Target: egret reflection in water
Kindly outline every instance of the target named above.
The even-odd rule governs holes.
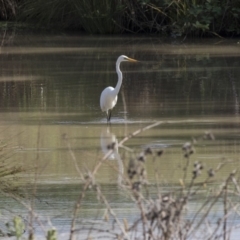
[[[118,182],[119,186],[121,184],[123,179],[124,169],[121,157],[118,151],[118,141],[116,135],[110,131],[109,126],[102,128],[102,131],[100,137],[100,142],[101,148],[103,153],[106,154],[111,150],[112,150],[112,152],[108,159],[111,160],[117,160],[118,164]]]

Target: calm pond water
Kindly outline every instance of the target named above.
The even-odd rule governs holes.
[[[158,37],[132,36],[118,37],[51,35],[5,35],[0,50],[0,127],[2,143],[7,145],[8,161],[24,166],[27,170],[19,177],[19,182],[29,184],[23,191],[30,197],[34,190],[31,184],[37,183],[36,211],[48,228],[53,224],[61,235],[68,234],[71,217],[71,211],[79,194],[80,175],[79,170],[83,173],[92,170],[108,150],[106,146],[113,141],[120,141],[134,131],[158,121],[163,121],[160,125],[142,133],[124,143],[124,147],[119,147],[100,168],[96,176],[96,181],[100,183],[104,192],[121,219],[135,219],[137,211],[133,202],[126,197],[118,184],[125,178],[131,149],[138,154],[149,146],[155,150],[164,149],[164,155],[156,162],[150,156],[146,164],[146,168],[149,182],[154,183],[158,182],[170,186],[177,185],[184,174],[183,168],[186,160],[183,156],[182,149],[183,144],[204,135],[208,131],[215,135],[215,141],[206,140],[198,142],[195,146],[196,152],[190,161],[201,161],[207,169],[216,167],[225,158],[233,161],[220,171],[216,177],[220,180],[226,178],[228,173],[239,168],[240,138],[239,98],[240,92],[240,46],[235,39],[230,40],[212,39],[181,42],[173,39],[162,39]],[[123,83],[117,104],[112,113],[112,124],[107,126],[105,114],[100,111],[99,100],[101,92],[106,86],[115,86],[117,81],[115,66],[116,58],[122,54],[137,59],[139,63],[122,63]],[[86,220],[99,219],[104,215],[104,207],[98,203],[96,196],[90,194],[84,203],[79,224]],[[27,220],[27,210],[13,200],[1,197],[1,203],[5,217],[4,221],[18,214]],[[191,178],[191,168],[187,177]],[[207,177],[205,172],[202,178]],[[42,232],[37,230],[42,237]]]

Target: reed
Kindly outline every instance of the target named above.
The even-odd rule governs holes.
[[[16,17],[18,4],[17,5],[17,0],[11,0],[3,1],[5,0],[0,0],[0,21],[1,19],[3,20],[12,19]]]
[[[20,6],[20,11],[18,17],[18,21],[24,21],[33,23],[36,27],[55,28],[61,28],[63,29],[67,27],[73,26],[79,27],[77,15],[73,5],[70,4],[71,1],[60,0],[58,1],[52,0],[48,1],[34,0],[35,1],[28,0],[24,0],[26,1],[21,1]]]
[[[73,0],[65,1],[67,0],[51,0],[47,1],[35,0],[23,0],[19,2],[19,9],[17,17],[18,21],[25,21],[33,23],[40,27],[44,27],[66,29],[75,29],[82,30],[89,33],[118,33],[122,32],[143,33],[158,33],[175,37],[181,36],[225,35],[236,35],[240,34],[240,7],[237,0],[229,1],[226,2],[217,0],[210,1],[196,0],[182,0],[184,1],[172,0],[161,1],[153,0],[124,1],[110,0],[85,0],[81,1]],[[15,7],[8,7],[10,12],[15,13]],[[10,0],[6,2],[15,1]]]
[[[114,23],[119,21],[119,15],[121,7],[120,6],[119,1],[113,0],[114,1],[104,0],[100,1],[94,0],[89,1],[85,0],[84,1],[68,0],[70,1],[62,0],[57,1],[55,0],[46,1],[36,0],[24,0],[20,7],[21,9],[19,16],[20,21],[34,22],[37,26],[41,27],[65,29],[76,29],[85,31],[91,33],[114,33],[119,31],[119,27]]]

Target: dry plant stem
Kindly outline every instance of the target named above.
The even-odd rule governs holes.
[[[74,239],[75,226],[76,218],[81,206],[81,203],[85,195],[85,193],[87,189],[91,183],[91,179],[89,178],[86,182],[80,195],[74,209],[72,221],[71,226],[70,235],[69,239],[72,240]]]
[[[141,218],[137,220],[136,220],[131,227],[128,228],[127,231],[130,232],[136,228],[139,223],[140,221],[141,223]]]
[[[198,223],[196,227],[195,225],[193,230],[192,228],[191,231],[190,230],[188,237],[190,238],[188,239],[193,239],[195,238],[190,236],[193,235],[201,225],[208,215],[210,211],[217,201],[221,196],[222,194],[222,190],[215,198],[213,202],[211,203],[206,212],[202,217]],[[203,207],[209,203],[207,202],[204,204],[203,205],[202,209],[205,208]],[[195,221],[191,221],[191,224],[195,223],[193,222]]]
[[[92,226],[90,230],[93,231],[100,233],[106,233],[106,231],[108,232],[107,233],[112,235],[113,237],[110,239],[119,239],[118,236],[119,235],[115,233],[110,231],[111,230],[107,230],[102,229]],[[88,230],[90,229],[86,227],[82,227],[75,230],[79,232],[84,230]],[[92,239],[90,235],[90,231],[88,235],[85,239],[90,240]]]
[[[185,186],[185,182],[187,177],[187,171],[189,166],[190,158],[191,157],[187,156],[187,160],[186,164],[184,168],[184,172],[183,181],[184,185],[183,188]]]
[[[194,180],[195,180],[194,177],[192,177],[190,185],[188,189],[188,191],[185,197],[187,199],[191,196],[192,196],[191,192],[192,186],[193,188]]]
[[[156,122],[143,128],[137,130],[128,136],[127,136],[119,142],[119,146],[121,146],[127,141],[133,137],[139,134],[144,131],[148,130],[159,125],[163,124],[164,123],[163,121],[160,121]],[[165,122],[165,123],[169,123],[170,122]]]
[[[232,230],[236,229],[240,229],[240,223],[239,225],[233,226],[229,229],[228,228],[227,232],[230,236]],[[220,234],[219,236],[219,240],[222,236],[223,238],[223,234]],[[210,238],[206,239],[208,240],[212,240],[214,238],[212,237]],[[230,239],[230,238],[231,237],[227,238]]]
[[[46,231],[43,224],[42,223],[39,219],[39,216],[33,211],[32,207],[24,202],[19,198],[17,197],[13,194],[7,194],[1,191],[1,193],[2,193],[7,196],[9,196],[16,201],[20,203],[30,212],[31,212],[32,216],[37,222],[41,228],[44,233],[44,235],[46,235]]]
[[[109,157],[113,152],[113,150],[109,150],[105,155],[98,163],[95,167],[93,171],[89,177],[85,182],[82,192],[81,192],[77,201],[74,209],[72,221],[71,226],[70,235],[69,239],[72,240],[74,239],[74,237],[76,218],[81,206],[82,200],[84,199],[86,190],[88,189],[92,182],[94,176],[97,172],[101,165],[105,160],[109,158]]]
[[[113,150],[109,150],[101,160],[100,158],[100,160],[94,168],[94,169],[91,174],[91,177],[88,178],[85,183],[82,191],[79,196],[74,209],[73,214],[71,226],[70,235],[69,239],[72,240],[74,239],[74,235],[76,222],[76,218],[81,206],[82,201],[85,195],[85,193],[88,188],[92,182],[92,180],[95,175],[101,166],[104,161],[109,158],[109,157],[113,152]],[[129,136],[124,138],[119,144],[120,145],[121,145],[128,140],[144,131],[159,125],[163,123],[164,122],[160,121],[138,130]]]
[[[145,131],[155,127],[159,125],[166,124],[175,124],[184,123],[188,123],[197,122],[193,120],[184,120],[182,121],[159,121],[147,126],[137,130],[128,136],[127,136],[120,141],[118,145],[122,147],[123,144],[130,139],[135,136]],[[202,121],[205,122],[210,122],[208,121]]]
[[[82,191],[79,196],[74,209],[73,214],[72,220],[71,224],[70,235],[69,239],[72,240],[74,239],[74,237],[76,218],[81,206],[82,201],[85,195],[85,193],[88,188],[92,182],[92,180],[95,175],[98,171],[101,166],[109,157],[113,152],[113,150],[109,150],[102,159],[100,159],[98,163],[96,165],[91,173],[91,176],[86,180]],[[188,121],[159,121],[145,127],[137,130],[128,136],[127,136],[119,142],[118,146],[122,147],[124,143],[133,137],[145,131],[162,124],[164,123],[167,124],[175,123],[179,123],[194,122],[190,120]]]
[[[137,204],[141,212],[141,218],[140,218],[134,222],[132,226],[130,226],[127,230],[127,232],[130,232],[137,228],[137,225],[140,223],[144,224],[143,225],[143,231],[144,229],[143,234],[145,240],[146,238],[146,229],[147,225],[146,227],[148,220],[146,218],[146,214],[144,213],[144,209],[141,202],[140,201],[139,199],[137,202]],[[150,224],[148,231],[149,235],[148,239],[157,239],[159,238],[155,238],[153,234],[153,231],[155,227],[154,227],[151,222],[151,226]],[[160,222],[159,224],[161,224]]]
[[[143,236],[145,240],[146,238],[146,226],[147,222],[146,215],[145,215],[143,207],[141,202],[141,198],[139,197],[138,196],[137,203],[141,213],[142,224],[143,230]]]
[[[191,219],[191,223],[194,223],[201,212],[207,205],[209,202],[209,198],[205,201],[206,202],[201,205],[200,209],[198,209],[198,210],[195,214],[192,220]],[[195,192],[190,195],[192,196],[194,195],[199,191],[195,191]],[[220,196],[220,194],[217,198],[216,196],[216,201]]]
[[[228,199],[227,193],[228,189],[228,185],[226,184],[223,191],[224,191],[224,216],[226,216],[227,216],[228,213],[227,208],[227,197]],[[227,238],[227,219],[224,217],[223,227],[223,235],[224,233],[223,239],[226,240]]]
[[[86,239],[91,239],[91,233],[94,231],[102,232],[106,232],[106,230],[104,229],[100,229],[96,227],[95,228],[95,223],[93,220],[93,222],[90,227],[91,228],[86,228],[87,231],[88,229],[88,233]],[[81,232],[81,229],[77,230],[79,229],[74,230],[79,232],[80,230]],[[96,216],[95,221],[97,221],[97,213]],[[83,221],[84,224],[87,222]],[[110,233],[110,231],[107,232]],[[84,229],[83,227],[82,230]]]
[[[211,177],[207,177],[205,181],[193,192],[192,191],[191,196],[195,195],[202,187],[203,186],[206,184],[210,182]],[[228,163],[230,163],[233,161],[227,161],[223,162],[219,164],[218,165],[214,171],[216,173],[225,165]],[[239,192],[240,194],[240,191]]]
[[[111,208],[106,198],[105,197],[102,193],[99,187],[97,185],[97,192],[106,206],[108,210],[108,211],[113,217],[116,222],[121,230],[123,234],[125,239],[129,239],[130,240],[130,239],[123,226],[120,221],[116,216],[116,215],[112,209]]]
[[[232,181],[236,188],[238,192],[239,195],[240,193],[240,188],[237,182],[236,178],[232,177]]]
[[[221,225],[221,223],[225,221],[226,220],[227,220],[229,214],[225,215],[218,223],[218,225],[214,230],[211,235],[208,239],[209,240],[210,240],[214,239],[214,235],[217,233],[219,232],[218,231]],[[239,228],[240,226],[240,225],[232,227],[231,228],[226,230],[226,233],[229,233],[230,235],[231,229],[235,228]],[[220,239],[221,235],[223,238],[225,234],[225,232],[222,232],[219,236],[218,234],[218,239]],[[233,207],[235,213],[237,211],[236,208],[236,206]]]
[[[191,231],[189,233],[189,238],[194,230],[195,233],[197,228],[198,229],[202,223],[206,218],[210,211],[217,201],[222,195],[223,194],[225,189],[232,177],[232,173],[231,173],[226,180],[224,184],[224,185],[221,190],[214,199],[208,208],[206,212],[202,217],[198,223],[194,228],[195,229],[191,229]],[[193,218],[192,223],[194,222],[195,216],[194,219]],[[207,201],[206,205],[208,203]],[[196,217],[196,214],[195,215]]]
[[[36,195],[37,187],[36,187],[38,176],[39,172],[38,174],[37,167],[35,173],[34,186],[33,191],[33,195],[31,199],[31,202],[29,212],[30,217],[29,222],[29,239],[34,239],[33,220],[34,222],[34,211],[33,211],[35,203],[34,199]],[[39,161],[39,154],[40,138],[40,131],[41,125],[40,123],[38,127],[37,144],[37,153],[35,162],[38,163]]]

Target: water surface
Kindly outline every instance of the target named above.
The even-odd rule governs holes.
[[[118,142],[131,133],[156,121],[163,121],[160,125],[138,135],[125,143],[126,148],[118,147],[101,167],[96,176],[97,181],[101,183],[115,209],[120,212],[120,218],[132,219],[133,204],[117,186],[125,178],[129,155],[124,154],[128,148],[138,154],[149,146],[155,150],[164,149],[164,155],[155,162],[150,156],[146,163],[149,183],[159,182],[175,186],[183,176],[183,168],[186,160],[183,156],[182,145],[193,138],[200,139],[208,131],[214,133],[215,141],[201,140],[195,145],[196,153],[192,156],[191,161],[201,161],[206,169],[215,167],[224,159],[230,159],[234,162],[228,165],[218,174],[217,179],[224,179],[231,170],[239,168],[239,101],[240,87],[238,79],[240,72],[239,64],[240,48],[235,39],[231,40],[210,39],[204,40],[191,40],[183,42],[155,37],[136,36],[118,37],[50,35],[20,35],[4,37],[0,51],[1,72],[0,77],[0,126],[1,138],[11,155],[11,161],[24,166],[28,170],[20,177],[19,182],[42,184],[38,188],[38,197],[37,208],[44,219],[50,216],[52,222],[62,234],[68,232],[71,215],[64,212],[73,207],[78,195],[77,187],[81,182],[78,168],[83,172],[92,170],[108,150],[107,146],[113,141]],[[111,125],[107,125],[105,114],[100,111],[99,102],[101,91],[107,86],[116,86],[117,76],[115,72],[115,61],[121,53],[136,59],[139,63],[122,63],[121,67],[124,79],[117,105],[114,109]],[[82,211],[84,219],[94,215],[101,218],[104,211],[93,196],[88,198]],[[30,184],[25,191],[31,196],[33,190]],[[18,214],[20,206],[13,210],[13,215]],[[202,178],[207,177],[204,171]],[[192,178],[189,170],[188,178]]]

